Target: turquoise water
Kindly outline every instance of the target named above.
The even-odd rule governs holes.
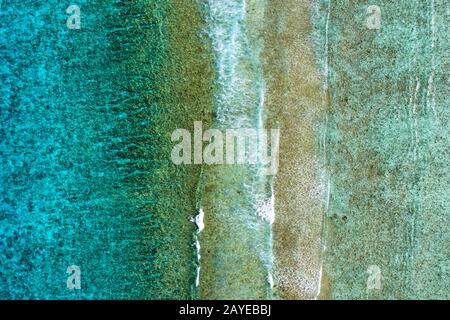
[[[268,178],[260,175],[258,166],[226,167],[218,172],[205,170],[200,177],[200,168],[179,168],[170,163],[170,132],[178,127],[192,127],[194,121],[203,121],[217,128],[263,128],[264,83],[259,58],[261,47],[254,39],[246,17],[246,2],[213,2],[200,6],[195,2],[181,4],[176,1],[80,1],[81,30],[68,30],[66,7],[58,2],[8,1],[2,3],[1,18],[2,89],[1,254],[0,280],[1,298],[151,298],[230,297],[236,296],[261,298],[270,296],[271,240],[269,218],[257,214],[270,214],[271,189]],[[190,63],[188,50],[205,41],[210,43],[213,74],[217,86],[210,94],[194,93],[192,101],[184,88],[194,88],[192,81],[209,88],[207,69],[196,60]],[[192,218],[208,201],[215,210],[206,213],[217,219],[217,229],[207,224],[207,232],[222,230],[221,237],[213,240],[196,236]],[[74,264],[81,268],[81,289],[72,291],[66,289],[66,268]],[[179,15],[189,6],[205,24],[187,32]],[[197,275],[198,259],[194,242],[200,239],[204,253],[204,272]],[[206,191],[209,183],[220,183],[220,195]],[[212,264],[220,267],[208,267],[207,252],[214,252]],[[238,274],[242,277],[230,287],[223,285]],[[243,271],[254,265],[257,269],[250,273]],[[244,193],[234,200],[234,190]],[[186,106],[191,109],[187,117]]]
[[[69,30],[66,26],[66,6],[59,1],[3,1],[1,7],[0,50],[1,58],[1,151],[0,298],[152,298],[158,286],[158,276],[152,263],[160,240],[154,236],[159,225],[150,208],[159,200],[149,182],[150,176],[161,165],[155,157],[154,150],[159,138],[152,130],[152,115],[161,111],[156,76],[165,56],[165,1],[137,1],[125,3],[121,1],[77,1],[82,11],[81,30]],[[81,290],[70,291],[66,287],[66,268],[70,265],[80,265],[82,276]]]
[[[0,8],[0,299],[273,299],[273,285],[281,298],[315,297],[320,281],[320,298],[378,299],[445,298],[449,296],[449,199],[448,186],[449,80],[449,4],[444,0],[381,2],[381,30],[367,29],[367,3],[336,0],[286,1],[284,7],[274,0],[90,0],[76,0],[81,10],[81,30],[67,28],[67,5],[55,0],[2,0]],[[177,127],[193,131],[194,121],[201,121],[205,129],[262,128],[281,122],[283,181],[262,174],[262,165],[203,165],[177,166],[171,162],[171,134]],[[69,290],[67,268],[73,264],[81,268],[81,289]],[[367,286],[373,271],[379,272],[381,287],[374,289]],[[275,233],[272,222],[277,221],[275,207],[285,214]],[[204,229],[196,230],[196,218],[203,218]],[[274,246],[280,262],[278,271],[274,265]],[[274,188],[283,194],[284,203],[274,196]],[[321,226],[315,216],[326,213]],[[324,90],[323,106],[316,105]],[[318,68],[310,62],[314,51]],[[302,24],[298,29],[291,26],[292,20]],[[267,112],[268,104],[273,108],[271,118]],[[280,43],[280,49],[267,46]]]

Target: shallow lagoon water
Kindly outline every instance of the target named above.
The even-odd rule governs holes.
[[[449,297],[448,142],[448,4],[444,1],[379,2],[382,29],[372,30],[367,27],[367,5],[338,1],[269,0],[203,1],[187,0],[78,1],[81,11],[81,30],[68,30],[66,6],[57,1],[8,1],[0,2],[1,109],[0,140],[0,299],[193,299],[249,298],[254,299],[382,299],[445,298]],[[279,170],[275,177],[263,175],[259,165],[176,165],[171,162],[171,133],[179,127],[192,131],[195,120],[207,128],[280,128]],[[81,290],[69,290],[66,284],[70,264],[81,268]]]

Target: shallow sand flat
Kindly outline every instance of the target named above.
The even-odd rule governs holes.
[[[267,104],[269,124],[279,126],[281,130],[279,157],[279,171],[274,181],[275,195],[275,222],[273,226],[273,240],[275,296],[282,299],[315,299],[319,291],[321,256],[321,231],[323,212],[324,184],[320,169],[320,153],[316,136],[321,113],[324,108],[324,91],[312,51],[309,1],[290,0],[288,1],[269,1],[266,16],[264,63],[264,72],[267,83]]]
[[[325,219],[323,240],[326,246],[323,267],[322,297],[336,299],[441,299],[449,297],[449,239],[450,231],[448,183],[449,179],[448,162],[449,103],[448,65],[449,29],[448,22],[449,2],[445,1],[377,1],[381,17],[380,29],[369,29],[367,22],[367,4],[339,1],[316,1],[318,11],[313,20],[318,31],[317,42],[327,49],[318,51],[327,62],[328,104],[325,130],[326,168],[330,178],[329,204]]]

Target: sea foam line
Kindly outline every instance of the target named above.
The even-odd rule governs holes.
[[[199,238],[199,234],[203,231],[205,227],[204,220],[204,212],[202,208],[200,208],[197,215],[192,219],[191,220],[196,226],[197,232],[195,237],[196,257],[197,270],[196,271],[196,279],[195,283],[196,287],[198,287],[200,282],[200,271],[201,267],[200,263],[201,257],[200,251],[201,253],[201,248]]]

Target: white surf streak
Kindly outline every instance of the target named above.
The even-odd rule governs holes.
[[[271,274],[269,271],[267,280],[271,289],[273,289],[274,283],[274,282],[273,278],[272,273]]]
[[[197,266],[196,275],[196,279],[195,283],[196,287],[198,287],[200,283],[200,270],[201,266],[200,264],[201,256],[200,251],[201,253],[201,248],[200,244],[199,235],[204,229],[205,228],[204,219],[204,212],[202,208],[200,208],[197,215],[193,218],[190,221],[194,223],[196,225],[197,233],[195,237],[195,244],[197,261],[196,262]]]
[[[200,253],[200,243],[198,239],[197,237],[196,243],[197,261],[197,272],[195,284],[197,288],[198,287],[200,283],[200,268],[201,270],[200,261],[201,256]]]
[[[191,220],[191,221],[195,223],[197,229],[197,233],[199,233],[203,231],[205,227],[204,220],[204,212],[202,208],[200,208],[198,213],[195,217],[195,218]]]
[[[272,225],[274,223],[275,219],[275,210],[274,206],[275,202],[275,198],[272,190],[271,196],[268,198],[257,201],[257,213],[259,217],[268,222]]]
[[[434,0],[431,0],[431,33],[432,31],[431,39],[431,43],[432,57],[431,66],[432,70],[428,80],[428,84],[427,97],[429,102],[431,95],[431,102],[429,103],[431,107],[436,120],[438,121],[438,116],[436,110],[436,104],[434,83],[435,73],[435,62],[436,58],[435,57],[436,27],[436,23],[435,4]]]

